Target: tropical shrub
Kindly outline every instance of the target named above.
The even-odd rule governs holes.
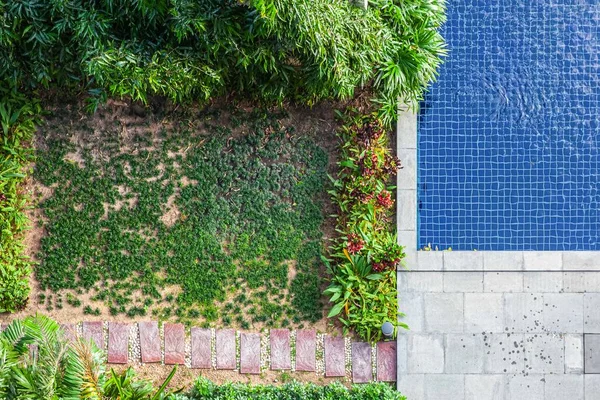
[[[69,341],[64,332],[56,322],[44,316],[39,315],[19,320],[15,320],[0,333],[0,397],[4,400],[42,399],[47,400],[111,399],[128,400],[155,400],[172,399],[180,390],[173,392],[167,391],[166,387],[174,376],[176,369],[174,368],[164,382],[156,389],[151,382],[137,379],[131,367],[118,375],[113,369],[106,375],[105,368],[105,354],[91,342],[87,342],[80,338],[73,343]]]
[[[34,157],[26,145],[32,137],[40,108],[39,103],[35,101],[30,101],[21,95],[0,89],[0,122],[2,130],[0,134],[0,264],[0,312],[13,312],[22,308],[26,305],[30,288],[28,280],[31,272],[30,262],[24,254],[23,233],[29,224],[24,212],[26,206],[26,196],[21,185],[25,181],[27,167]]]
[[[337,228],[339,235],[331,247],[331,259],[325,260],[331,275],[331,284],[325,291],[333,305],[328,317],[337,316],[346,329],[352,329],[365,340],[375,341],[381,338],[380,328],[384,322],[389,321],[396,327],[405,325],[398,322],[396,278],[396,269],[405,255],[402,248],[397,242],[392,219],[394,202],[392,198],[393,188],[389,183],[400,166],[400,161],[391,155],[386,130],[381,120],[375,115],[347,117],[339,135],[342,141],[342,151],[338,176],[333,181],[333,188],[330,192],[331,198],[338,209]]]
[[[359,90],[367,89],[380,110],[380,115],[387,124],[395,117],[398,98],[413,104],[420,98],[425,87],[434,77],[444,51],[443,40],[437,30],[444,21],[444,0],[371,0],[367,11],[346,0],[177,0],[139,1],[108,0],[100,1],[27,0],[10,2],[0,1],[0,84],[25,90],[41,87],[70,88],[74,91],[88,90],[92,107],[109,95],[126,96],[145,103],[151,95],[165,96],[175,102],[199,101],[230,92],[270,102],[297,101],[310,104],[323,99],[349,99]]]

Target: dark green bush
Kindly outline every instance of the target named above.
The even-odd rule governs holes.
[[[399,96],[409,102],[419,99],[425,87],[434,77],[444,51],[443,41],[437,30],[444,20],[444,0],[371,0],[367,11],[346,0],[171,0],[145,1],[107,0],[98,1],[25,0],[21,1],[0,2],[0,83],[23,89],[58,86],[90,91],[93,106],[108,95],[126,96],[146,102],[148,95],[163,95],[176,102],[203,100],[230,91],[262,100],[280,102],[286,99],[310,104],[323,99],[346,99],[352,97],[357,89],[367,88],[379,107],[386,123],[395,117]]]
[[[252,385],[237,383],[230,383],[222,385],[217,385],[204,378],[200,377],[195,383],[194,387],[187,397],[190,400],[224,400],[228,399],[243,400],[280,400],[291,399],[316,400],[407,400],[390,385],[382,383],[372,383],[361,385],[354,385],[349,389],[339,383],[335,383],[325,386],[320,386],[312,384],[306,384],[295,382],[285,384],[281,386],[261,385]]]

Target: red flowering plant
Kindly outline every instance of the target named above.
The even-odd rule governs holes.
[[[332,309],[328,316],[336,316],[347,329],[352,329],[365,340],[375,341],[380,339],[380,326],[387,321],[402,327],[397,321],[398,317],[396,281],[396,270],[404,257],[403,247],[397,244],[393,221],[394,187],[390,183],[400,165],[399,160],[391,154],[387,133],[382,124],[374,115],[367,115],[348,119],[338,135],[342,140],[340,168],[336,179],[332,179],[334,188],[328,192],[338,209],[336,229],[339,235],[330,248],[331,260],[326,260],[331,276],[331,283],[325,293],[331,296]]]

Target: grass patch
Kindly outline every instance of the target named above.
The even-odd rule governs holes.
[[[105,118],[94,126],[89,118],[76,122],[68,114],[52,116],[40,134],[46,139],[39,146],[35,177],[54,193],[39,204],[46,218],[44,225],[47,234],[42,240],[36,276],[43,291],[68,292],[67,303],[71,306],[79,305],[78,298],[85,292],[92,296],[88,303],[103,302],[112,315],[126,314],[132,317],[152,314],[164,318],[184,320],[203,318],[207,324],[217,321],[249,328],[250,324],[285,325],[316,321],[322,318],[320,263],[322,245],[323,203],[328,157],[312,136],[281,123],[285,115],[236,110],[227,115],[227,123],[221,124],[220,111],[214,110],[194,116],[178,117],[178,122],[143,123],[133,126]],[[99,313],[94,305],[83,302],[87,314]]]

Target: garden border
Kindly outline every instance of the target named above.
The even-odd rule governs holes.
[[[418,148],[417,131],[417,113],[401,106],[398,112],[397,133],[397,154],[403,166],[397,173],[397,232],[399,244],[404,245],[406,254],[405,263],[406,268],[412,271],[459,271],[464,272],[481,271],[552,271],[587,272],[600,271],[600,251],[417,251],[418,224],[417,201]],[[402,271],[403,267],[399,266],[398,271]]]

